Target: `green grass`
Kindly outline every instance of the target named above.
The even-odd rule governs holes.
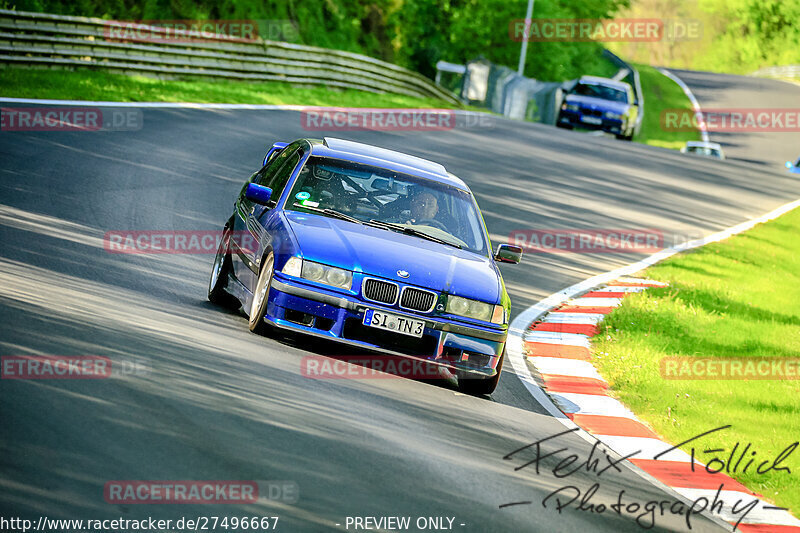
[[[618,19],[642,19],[657,18],[672,21],[695,33],[674,40],[667,31],[659,42],[627,42],[607,43],[614,52],[633,61],[648,63],[652,62],[672,68],[739,74],[747,74],[763,67],[800,64],[800,27],[796,23],[800,15],[800,3],[796,0],[671,0],[667,2],[656,0],[640,0],[629,3],[614,15]]]
[[[431,108],[449,108],[453,106],[441,100],[409,97],[395,94],[378,94],[355,90],[340,90],[322,86],[314,87],[300,87],[278,82],[253,83],[229,81],[163,80],[141,76],[130,76],[99,71],[82,70],[78,71],[2,68],[0,72],[0,95],[7,97],[109,101],[144,102],[238,103],[247,104],[285,104],[352,107]]]
[[[688,132],[675,132],[665,131],[661,124],[661,113],[667,109],[681,109],[692,110],[691,104],[682,89],[674,82],[652,67],[645,65],[636,64],[635,66],[639,72],[646,109],[640,133],[634,138],[637,142],[666,148],[679,149],[685,145],[686,141],[702,139],[698,131]]]
[[[726,460],[735,442],[752,442],[758,458],[770,461],[789,445],[800,440],[800,380],[674,380],[661,378],[659,361],[667,356],[760,358],[800,358],[800,210],[795,210],[777,219],[722,242],[708,245],[694,252],[682,254],[644,271],[647,277],[671,283],[668,288],[653,289],[628,297],[604,322],[605,333],[597,337],[593,348],[596,365],[611,385],[614,394],[669,442],[677,443],[720,425],[732,424],[729,430],[704,437],[698,449],[698,459],[707,464],[712,456]],[[770,472],[762,476],[750,470],[732,477],[778,504],[800,514],[800,448],[784,462],[793,472]],[[727,452],[703,454],[703,449],[724,448]]]

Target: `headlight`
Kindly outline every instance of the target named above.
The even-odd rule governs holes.
[[[325,271],[324,267],[320,264],[311,262],[303,261],[302,273],[302,277],[309,280],[318,282],[322,280],[325,276]]]
[[[580,106],[577,104],[570,103],[566,104],[566,109],[572,111],[578,111],[580,110]]]
[[[502,306],[496,305],[451,295],[452,296],[448,296],[446,311],[453,314],[466,317],[498,324],[504,324],[505,312]]]
[[[605,112],[604,115],[607,118],[612,119],[616,119],[618,120],[623,118],[623,115],[617,113],[611,112]]]
[[[345,287],[349,288],[350,282],[350,278],[349,273],[341,269],[335,268],[329,268],[327,270],[325,278],[328,283],[334,286],[341,287]]]
[[[469,310],[469,300],[467,299],[453,296],[449,296],[447,304],[447,312],[462,316],[468,316]]]
[[[302,270],[302,266],[303,262],[301,258],[294,256],[287,261],[282,271],[284,274],[296,277],[301,277]]]
[[[301,259],[298,257],[292,257],[287,262],[282,271],[284,274],[297,277],[340,288],[350,290],[352,283],[352,274],[350,271],[313,262]]]

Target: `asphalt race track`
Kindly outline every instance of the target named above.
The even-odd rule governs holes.
[[[782,81],[762,78],[679,70],[672,70],[692,91],[702,109],[713,111],[778,110],[791,111],[796,118],[800,99],[800,85]],[[800,154],[800,146],[797,142],[797,126],[796,121],[787,127],[788,131],[757,132],[744,130],[736,131],[709,131],[710,141],[721,143],[727,157],[754,163],[770,169],[785,170],[784,163],[788,160],[795,161]]]
[[[205,296],[212,255],[139,255],[107,253],[102,245],[105,232],[115,230],[209,230],[222,225],[244,180],[256,169],[271,142],[328,133],[303,131],[297,111],[145,109],[143,129],[131,132],[2,132],[0,195],[0,354],[98,355],[140,363],[147,372],[103,380],[0,380],[0,469],[0,510],[4,516],[67,518],[177,518],[204,516],[280,516],[279,531],[343,531],[347,516],[454,516],[453,528],[462,531],[640,531],[634,515],[576,510],[577,502],[558,513],[552,498],[545,509],[541,501],[552,491],[571,484],[584,493],[596,482],[601,485],[590,503],[615,504],[622,489],[624,502],[675,500],[625,467],[598,475],[585,468],[564,480],[550,473],[557,460],[544,460],[538,475],[533,466],[514,471],[533,457],[529,449],[504,461],[505,454],[565,429],[535,404],[507,364],[500,387],[491,398],[467,397],[448,386],[398,379],[312,381],[300,375],[300,360],[311,351],[327,353],[304,338],[262,338],[249,333],[245,317],[210,305]],[[460,128],[443,132],[339,132],[338,136],[400,150],[441,162],[473,187],[495,245],[515,230],[563,228],[658,229],[668,241],[708,234],[764,213],[800,196],[800,182],[779,167],[736,160],[720,162],[544,126],[498,119],[492,128]],[[274,500],[232,505],[122,505],[105,503],[102,489],[109,480],[288,480],[300,488],[297,503]],[[522,265],[502,267],[515,314],[545,296],[590,275],[637,260],[636,254],[526,254]],[[543,443],[542,452],[565,448],[586,460],[592,446],[569,434]],[[685,516],[656,515],[654,530],[686,531]],[[691,531],[723,531],[721,524],[694,515]],[[499,508],[504,504],[522,501],[532,503]]]

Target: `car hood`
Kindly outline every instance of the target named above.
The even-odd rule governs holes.
[[[626,113],[631,105],[623,103],[593,97],[571,94],[566,96],[565,101],[569,103],[579,104],[583,107],[595,110],[610,111],[620,114]]]
[[[427,288],[437,292],[444,292],[488,302],[499,303],[501,299],[501,286],[499,274],[492,259],[471,252],[393,231],[353,223],[343,220],[312,214],[288,211],[285,216],[295,236],[301,253],[304,259],[318,262],[406,284]],[[398,275],[398,270],[407,272],[409,277],[403,278]]]

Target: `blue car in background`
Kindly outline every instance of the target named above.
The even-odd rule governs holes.
[[[385,354],[416,358],[432,363],[457,380],[460,390],[475,394],[493,393],[501,372],[508,329],[510,302],[496,262],[519,263],[522,248],[502,243],[493,254],[480,210],[466,184],[439,164],[413,156],[347,140],[328,138],[323,140],[301,139],[291,143],[276,143],[265,156],[263,167],[244,184],[227,223],[214,262],[207,295],[212,302],[243,308],[248,315],[251,332],[264,333],[271,326],[344,343]]]
[[[791,161],[786,161],[785,165],[788,170],[792,173],[796,173],[800,174],[800,158],[798,158],[794,163]]]
[[[627,83],[605,78],[583,75],[567,93],[562,103],[556,122],[556,126],[568,129],[578,128],[603,131],[613,134],[620,139],[632,141],[635,132],[638,116],[638,107],[632,87]]]

